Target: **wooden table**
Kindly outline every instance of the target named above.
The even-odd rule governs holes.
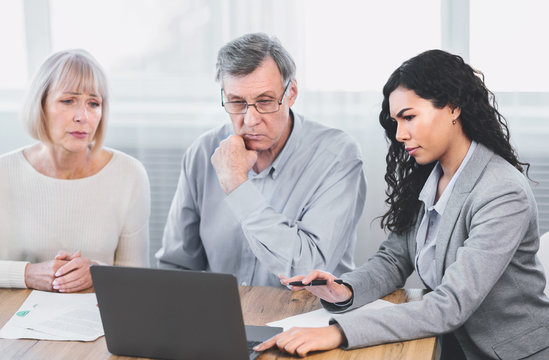
[[[244,323],[254,325],[260,325],[304,312],[315,310],[321,307],[318,299],[305,291],[301,291],[294,293],[281,288],[267,287],[239,287],[244,316]],[[93,342],[81,342],[30,340],[18,340],[0,339],[0,358],[5,359],[105,359],[125,359],[129,360],[137,358],[113,356],[108,352],[104,336]],[[434,337],[422,339],[388,344],[348,351],[338,349],[326,352],[314,353],[306,358],[310,359],[358,359],[409,360],[434,359],[436,342]],[[29,294],[31,290],[0,289],[0,326],[4,325],[21,305]],[[399,289],[383,299],[396,303],[419,300],[423,293],[421,289]],[[276,350],[270,350],[260,357],[259,360],[280,359],[296,359]]]

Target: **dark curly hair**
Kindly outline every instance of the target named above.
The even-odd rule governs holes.
[[[524,174],[523,165],[528,169],[530,165],[519,161],[516,153],[509,141],[509,132],[506,120],[497,110],[497,104],[493,93],[486,88],[483,74],[465,63],[461,57],[439,50],[428,50],[406,61],[394,71],[383,88],[383,99],[379,122],[385,130],[385,134],[390,144],[386,160],[386,170],[385,179],[387,186],[385,202],[389,205],[389,210],[381,218],[381,227],[397,233],[402,233],[410,229],[416,221],[421,203],[418,196],[435,163],[420,165],[405,150],[404,146],[396,140],[397,123],[391,119],[389,104],[389,96],[399,86],[413,91],[420,97],[431,101],[436,108],[442,108],[447,105],[461,108],[460,118],[464,132],[468,138],[484,145],[502,157]]]

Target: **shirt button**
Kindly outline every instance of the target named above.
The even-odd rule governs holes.
[[[240,284],[243,286],[247,286],[247,282],[245,281],[244,281]]]

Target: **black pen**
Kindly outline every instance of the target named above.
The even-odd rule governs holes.
[[[313,286],[326,285],[328,281],[324,280],[312,280],[310,283],[306,284],[304,284],[300,281],[298,281],[290,282],[289,285],[294,286]],[[339,284],[343,284],[343,280],[339,279],[335,279],[334,282]]]

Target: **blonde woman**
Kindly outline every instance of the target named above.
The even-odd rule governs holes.
[[[0,156],[0,287],[30,288],[49,291],[70,292],[79,291],[92,286],[89,268],[90,264],[107,264],[141,266],[148,266],[148,223],[150,211],[150,189],[146,171],[139,161],[121,152],[103,147],[108,115],[109,96],[104,72],[97,62],[88,52],[81,50],[68,50],[52,54],[40,68],[28,92],[21,118],[27,130],[37,143]]]

